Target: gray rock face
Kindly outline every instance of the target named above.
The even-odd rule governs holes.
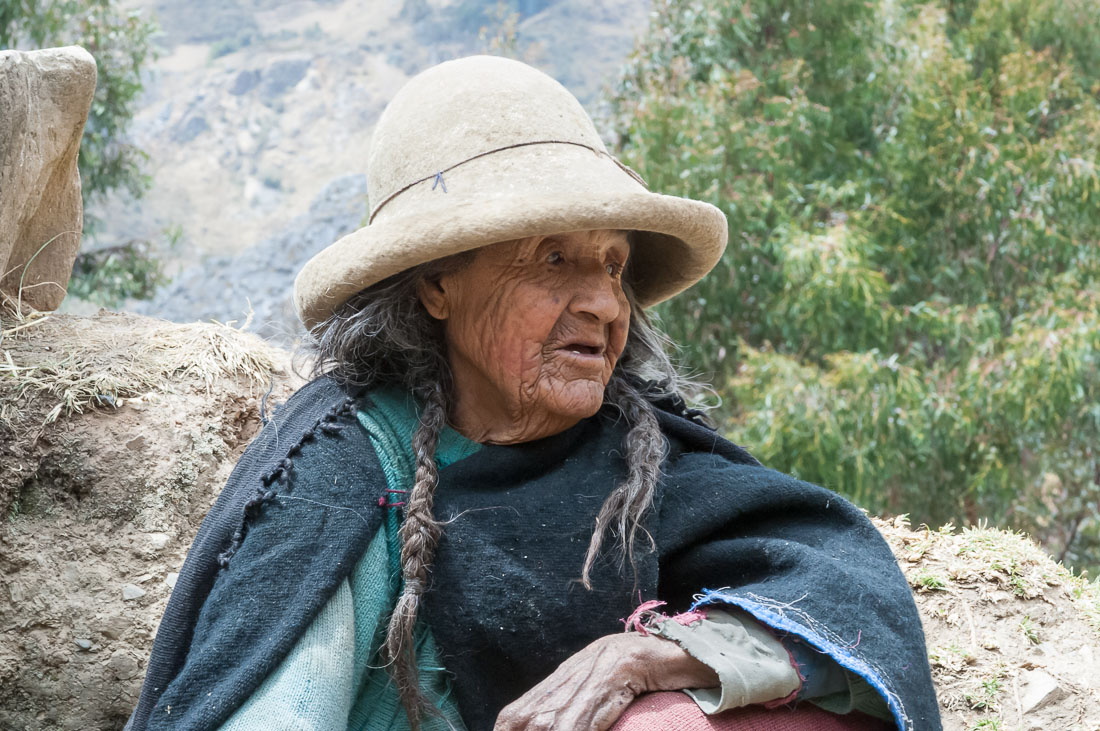
[[[172,138],[177,142],[181,144],[186,144],[197,137],[204,132],[209,130],[209,125],[204,117],[195,115],[184,119],[173,131]]]
[[[261,95],[268,100],[273,100],[283,94],[303,79],[311,64],[310,58],[292,58],[278,60],[270,65],[262,74]]]
[[[233,84],[229,89],[229,93],[235,96],[240,96],[246,93],[252,89],[259,83],[261,76],[260,70],[241,70],[235,78]]]
[[[306,261],[319,251],[362,225],[367,214],[366,175],[355,174],[334,179],[314,199],[307,214],[295,218],[286,230],[234,256],[212,256],[183,271],[149,301],[136,303],[132,309],[141,313],[180,322],[214,320],[243,322],[251,308],[253,319],[250,329],[266,339],[290,345],[303,334],[291,297],[294,278]]]
[[[1040,669],[1024,669],[1020,675],[1022,688],[1020,705],[1023,714],[1030,714],[1040,709],[1064,698],[1068,695],[1067,691],[1054,677]]]
[[[140,598],[144,596],[146,592],[140,587],[134,584],[127,583],[122,586],[122,596],[124,601],[128,601]]]
[[[180,43],[209,43],[243,37],[258,33],[259,29],[256,21],[253,17],[253,9],[235,0],[190,0],[184,4],[176,0],[154,0],[143,4],[153,8],[161,26],[165,43],[170,47]]]
[[[77,160],[80,142],[96,86],[96,63],[90,54],[78,46],[31,51],[0,51],[0,298],[39,310],[55,310],[64,297],[81,238],[83,210]]]

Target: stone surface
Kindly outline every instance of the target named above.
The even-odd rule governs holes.
[[[119,650],[114,651],[106,664],[107,666],[119,680],[127,680],[137,676],[140,667],[138,662],[134,657],[124,650]]]
[[[171,539],[169,535],[164,533],[147,533],[146,537],[151,547],[155,550],[161,550],[165,548]]]
[[[118,640],[124,636],[130,625],[130,620],[126,617],[119,615],[109,615],[102,618],[99,622],[99,632],[106,638],[110,640]]]
[[[122,591],[123,599],[126,601],[137,599],[145,595],[146,592],[141,588],[134,584],[123,584]]]
[[[1068,693],[1052,675],[1040,669],[1023,670],[1020,677],[1021,683],[1021,709],[1023,714],[1029,714],[1066,697]]]
[[[267,100],[272,100],[282,95],[304,78],[311,63],[310,58],[290,58],[274,61],[263,73],[262,78],[261,95]]]
[[[173,132],[172,139],[179,144],[185,144],[190,142],[203,133],[210,129],[208,122],[203,116],[195,115],[182,120]]]
[[[0,51],[0,297],[18,306],[40,310],[55,310],[64,296],[80,242],[83,212],[77,158],[82,134],[96,86],[96,62],[84,48],[71,46],[35,51]]]
[[[239,71],[233,83],[228,90],[231,95],[240,96],[248,92],[257,86],[260,80],[261,74],[259,70],[253,69]]]

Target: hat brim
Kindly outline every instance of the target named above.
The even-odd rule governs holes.
[[[643,191],[610,193],[595,199],[590,192],[517,199],[507,197],[458,203],[442,210],[380,220],[347,235],[312,257],[295,279],[294,296],[299,317],[309,330],[326,319],[357,292],[394,274],[431,260],[512,239],[587,230],[618,229],[636,231],[631,256],[631,282],[636,298],[643,307],[651,306],[678,294],[702,278],[718,262],[727,244],[728,232],[726,217],[719,209],[705,202]]]

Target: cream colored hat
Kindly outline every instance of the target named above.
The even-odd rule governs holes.
[[[679,293],[703,277],[718,262],[727,242],[727,222],[721,210],[702,202],[650,192],[640,177],[608,153],[592,122],[576,98],[553,78],[521,62],[499,57],[475,56],[444,62],[413,77],[385,108],[374,130],[368,165],[368,186],[371,208],[368,225],[343,237],[313,257],[295,279],[295,301],[300,318],[309,329],[328,317],[358,291],[391,275],[430,260],[506,240],[584,230],[617,229],[638,231],[631,254],[631,279],[637,299],[647,307]]]

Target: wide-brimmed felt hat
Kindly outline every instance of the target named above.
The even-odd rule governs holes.
[[[634,294],[642,306],[650,306],[676,295],[703,277],[718,262],[727,242],[727,221],[722,211],[707,203],[650,192],[640,176],[610,155],[579,101],[555,79],[521,62],[494,56],[474,56],[441,63],[411,78],[386,107],[374,130],[368,162],[368,188],[371,207],[368,225],[340,239],[309,260],[295,280],[294,295],[299,316],[308,329],[325,320],[358,291],[403,270],[434,259],[502,241],[585,230],[616,229],[633,231],[630,273]]]

